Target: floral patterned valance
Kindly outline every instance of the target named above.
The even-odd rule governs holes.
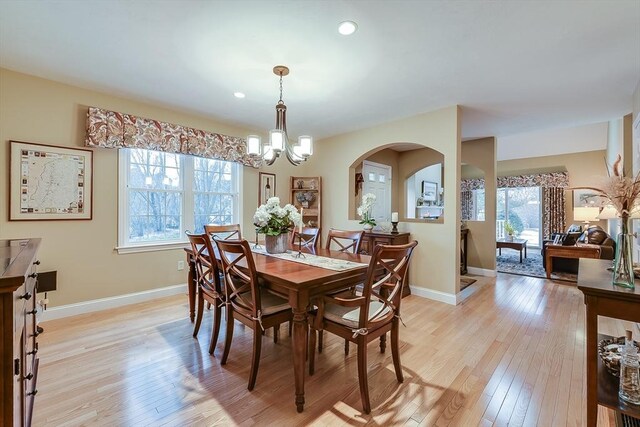
[[[569,180],[567,172],[554,172],[552,173],[546,173],[527,175],[500,177],[497,178],[497,187],[500,188],[527,187],[533,187],[537,186],[545,188],[564,188],[569,187]]]
[[[475,190],[484,189],[485,185],[485,180],[482,178],[472,178],[468,179],[462,179],[461,182],[461,191],[470,191]]]
[[[87,116],[87,130],[85,146],[108,148],[140,148],[175,153],[194,155],[203,157],[236,162],[256,168],[261,165],[261,160],[250,157],[246,152],[246,140],[243,138],[224,135],[191,128],[94,107],[90,107]]]

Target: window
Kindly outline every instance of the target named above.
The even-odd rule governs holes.
[[[141,149],[122,149],[119,154],[120,186],[119,248],[163,245],[169,247],[186,243],[184,231],[202,232],[204,225],[209,223],[226,224],[238,222],[239,214],[239,192],[240,168],[236,163],[177,154]]]
[[[497,222],[496,231],[498,239],[505,236],[504,227],[506,222],[509,222],[514,229],[517,237],[528,240],[527,246],[541,246],[541,219],[542,215],[541,206],[541,187],[516,187],[514,188],[500,188],[497,192]]]
[[[472,211],[472,216],[471,220],[478,221],[485,221],[485,189],[477,189],[472,191],[472,202],[473,206]]]

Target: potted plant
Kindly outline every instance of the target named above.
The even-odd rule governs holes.
[[[507,221],[504,226],[504,230],[507,235],[508,235],[507,240],[512,241],[513,241],[513,236],[515,231],[513,226],[512,226],[510,222]]]
[[[296,200],[300,203],[303,208],[308,208],[310,204],[311,203],[315,200],[315,196],[314,193],[310,192],[300,192],[296,193]]]
[[[302,224],[302,218],[300,214],[293,205],[288,204],[283,207],[280,206],[280,200],[277,196],[268,199],[267,203],[259,206],[254,215],[253,220],[257,232],[265,235],[265,245],[267,253],[285,253],[288,245],[288,233],[296,226]]]
[[[363,224],[364,231],[371,231],[376,224],[375,219],[371,215],[371,209],[376,200],[376,196],[371,193],[367,193],[362,196],[362,200],[361,205],[357,208],[357,212],[361,219],[359,224]]]

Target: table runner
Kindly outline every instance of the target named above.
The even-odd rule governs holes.
[[[368,264],[361,263],[340,259],[325,257],[303,252],[301,257],[297,257],[298,252],[289,250],[285,253],[277,254],[273,254],[266,252],[264,246],[254,247],[252,244],[252,252],[285,260],[299,263],[335,271],[344,271],[368,266]]]

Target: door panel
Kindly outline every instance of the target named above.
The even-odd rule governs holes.
[[[363,176],[365,181],[363,185],[363,194],[372,193],[376,196],[376,201],[372,208],[372,217],[378,222],[387,222],[390,220],[391,206],[391,174],[392,170],[390,166],[366,161],[363,164]]]

